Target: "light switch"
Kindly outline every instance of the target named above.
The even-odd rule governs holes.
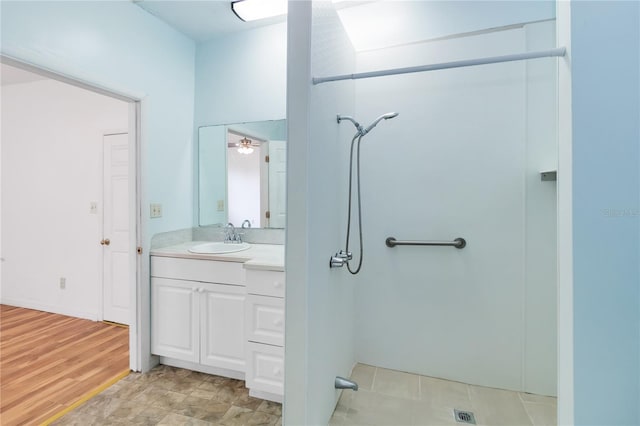
[[[150,218],[158,218],[162,216],[162,205],[158,203],[151,203],[150,206]]]
[[[224,200],[217,200],[217,211],[224,211]]]
[[[91,202],[90,203],[90,214],[97,214],[98,212],[98,203],[94,201],[93,201]]]

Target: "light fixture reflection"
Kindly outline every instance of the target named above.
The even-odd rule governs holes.
[[[245,138],[241,139],[239,143],[237,144],[238,148],[237,150],[239,153],[248,155],[254,152],[254,148],[252,146],[252,141],[245,137]]]
[[[240,0],[231,2],[231,8],[238,18],[245,22],[268,18],[287,14],[288,4],[287,0]]]

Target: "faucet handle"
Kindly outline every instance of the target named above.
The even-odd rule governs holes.
[[[344,250],[340,250],[337,254],[336,252],[336,257],[348,261],[353,259],[353,257],[352,252],[348,252]]]
[[[227,243],[234,242],[235,238],[235,228],[231,222],[229,222],[224,228],[224,242]]]

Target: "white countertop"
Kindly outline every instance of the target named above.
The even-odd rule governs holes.
[[[245,269],[254,269],[278,271],[284,271],[284,245],[260,244],[251,244],[250,248],[246,250],[238,252],[223,254],[202,254],[189,252],[188,249],[194,246],[208,242],[209,241],[193,241],[185,243],[151,250],[151,256],[173,257],[194,259],[224,261],[233,262],[242,262]]]

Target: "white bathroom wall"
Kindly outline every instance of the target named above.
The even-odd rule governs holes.
[[[287,292],[286,301],[287,317],[285,423],[295,425],[327,425],[340,393],[334,389],[334,378],[339,375],[348,377],[355,360],[353,312],[355,306],[353,281],[347,280],[347,269],[329,269],[329,257],[344,246],[346,195],[341,190],[346,186],[349,143],[354,130],[350,123],[336,124],[336,114],[354,114],[354,82],[343,82],[331,85],[311,86],[311,76],[347,72],[355,68],[355,54],[331,2],[313,2],[313,19],[307,13],[308,2],[291,2],[289,6],[290,20],[296,15],[296,25],[290,26],[289,40],[297,40],[289,49],[288,122],[289,127],[287,230]]]
[[[524,330],[523,388],[529,392],[557,395],[557,210],[557,182],[541,182],[539,172],[558,169],[558,146],[557,67],[554,60],[526,61],[526,103],[525,184],[524,188],[525,202],[524,220],[525,224],[524,297]],[[544,50],[556,45],[555,21],[525,26],[526,50]]]
[[[555,169],[555,59],[536,60],[362,80],[356,82],[356,113],[365,124],[384,112],[398,111],[399,117],[380,123],[362,144],[362,167],[365,256],[363,270],[357,278],[356,343],[358,361],[379,366],[492,387],[555,394],[555,214],[555,182],[540,182],[539,170]],[[418,65],[554,47],[554,22],[543,22],[533,26],[360,53],[357,57],[359,71]],[[463,250],[445,247],[386,247],[384,241],[389,235],[398,239],[449,240],[462,236],[468,242]]]
[[[567,50],[565,58],[558,61],[558,173],[562,176],[557,185],[558,197],[558,227],[557,249],[558,253],[557,332],[558,369],[557,392],[558,400],[557,421],[559,425],[574,424],[574,379],[573,286],[573,207],[572,137],[573,127],[572,119],[571,68],[572,49],[571,40],[571,2],[557,2],[556,37],[559,46],[565,46]]]
[[[3,257],[1,303],[92,319],[98,318],[102,272],[102,228],[103,134],[109,131],[128,130],[128,104],[102,95],[52,80],[3,86],[2,95],[2,147],[2,253]],[[90,214],[91,201],[98,202],[98,214]],[[66,289],[59,288],[60,277],[66,277]]]

